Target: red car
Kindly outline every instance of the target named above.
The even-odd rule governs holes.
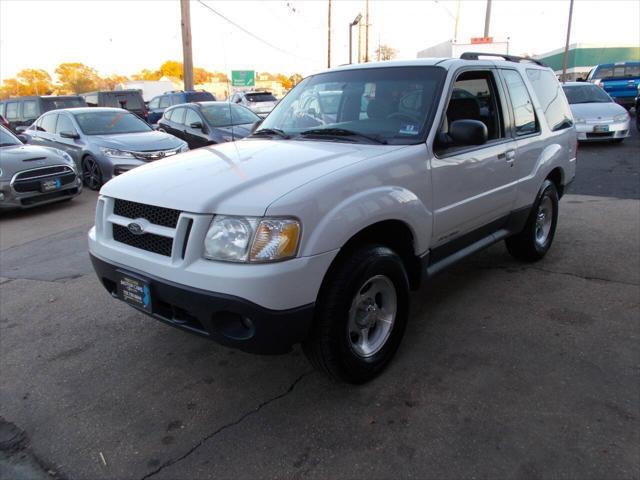
[[[8,121],[1,115],[0,116],[0,124],[11,131],[13,131],[13,127],[12,129]]]

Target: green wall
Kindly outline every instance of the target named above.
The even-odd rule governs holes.
[[[611,63],[625,61],[640,61],[640,47],[613,47],[591,48],[580,48],[570,49],[568,53],[568,68],[579,67],[589,67],[605,63]],[[555,71],[562,70],[564,59],[564,52],[537,58]]]

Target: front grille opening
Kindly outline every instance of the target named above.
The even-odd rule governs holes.
[[[73,171],[70,167],[63,165],[57,165],[59,166],[54,166],[35,169],[22,172],[16,175],[16,181],[34,178],[35,177],[42,177],[50,175],[60,174],[73,173]]]
[[[140,249],[170,257],[171,253],[173,240],[171,238],[153,234],[147,233],[140,235],[135,235],[128,230],[128,228],[113,223],[113,239],[118,242]]]
[[[41,183],[42,181],[47,179],[47,177],[37,179],[30,180],[20,179],[15,181],[13,187],[15,191],[20,193],[29,192],[40,191]],[[48,177],[51,179],[55,178],[59,178],[62,186],[68,185],[72,183],[76,180],[76,175],[72,172],[70,173],[66,173],[59,176],[52,175]]]
[[[120,199],[115,199],[114,206],[114,214],[132,219],[143,218],[154,224],[171,228],[175,228],[177,224],[179,216],[181,212],[177,210],[138,203]]]
[[[154,305],[153,313],[158,315],[180,326],[195,330],[203,334],[207,335],[209,334],[197,318],[186,310],[158,299]]]

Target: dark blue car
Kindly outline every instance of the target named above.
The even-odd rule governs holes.
[[[590,73],[588,77],[589,81],[604,89],[616,102],[628,109],[630,109],[634,104],[640,82],[640,61],[630,61],[628,62],[622,62],[597,65]]]
[[[158,121],[162,116],[166,108],[174,105],[197,102],[210,101],[217,101],[213,94],[202,90],[198,91],[171,91],[155,97],[148,103],[148,115],[147,119],[148,123],[152,125],[157,124]]]

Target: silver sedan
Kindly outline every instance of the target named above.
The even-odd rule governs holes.
[[[579,82],[567,82],[562,85],[574,118],[579,141],[610,141],[619,143],[629,136],[630,122],[630,116],[626,109],[618,104],[601,88],[591,83]]]

